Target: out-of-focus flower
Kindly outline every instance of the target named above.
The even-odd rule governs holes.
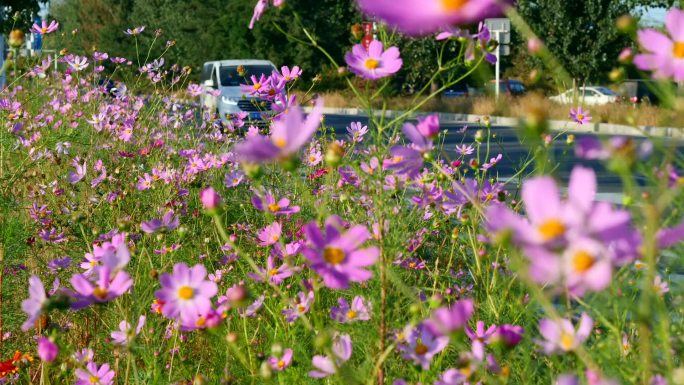
[[[301,291],[297,294],[297,300],[293,302],[291,307],[282,310],[282,313],[285,317],[287,322],[292,323],[296,320],[301,316],[305,314],[309,311],[310,307],[314,300],[314,292],[309,290],[307,294]]]
[[[38,23],[34,23],[31,29],[31,32],[36,33],[43,35],[50,33],[51,33],[57,30],[59,26],[59,23],[54,20],[53,20],[48,24],[46,20],[43,20],[40,25]]]
[[[37,343],[37,352],[42,361],[50,363],[56,359],[59,352],[58,346],[49,338],[43,336],[39,336]]]
[[[558,352],[567,352],[575,349],[589,337],[593,326],[593,321],[586,313],[582,313],[578,329],[576,330],[571,321],[566,319],[550,320],[552,319],[541,319],[539,326],[540,332],[544,339],[537,341],[544,350],[546,354],[552,354]]]
[[[441,307],[433,311],[432,316],[424,323],[434,335],[449,335],[464,328],[474,312],[474,305],[472,300],[468,299],[457,301],[457,302],[448,307]]]
[[[684,11],[676,8],[672,8],[668,12],[665,19],[665,28],[668,32],[669,36],[662,33],[654,29],[642,29],[637,32],[637,40],[645,53],[636,55],[634,59],[634,63],[638,69],[644,70],[653,71],[653,77],[657,79],[664,79],[671,78],[677,82],[684,81],[684,28],[680,27],[684,24]]]
[[[278,242],[281,236],[282,230],[281,224],[277,222],[273,222],[272,224],[265,227],[259,230],[258,234],[259,244],[265,246],[272,245]]]
[[[336,335],[333,340],[332,349],[334,356],[332,357],[317,355],[312,358],[312,364],[318,369],[309,372],[308,376],[315,378],[324,378],[336,373],[336,368],[351,358],[352,350],[352,344],[350,336],[345,334],[346,335]]]
[[[288,198],[284,197],[277,201],[272,193],[269,191],[262,195],[257,194],[253,195],[251,201],[255,208],[261,211],[267,211],[275,215],[288,215],[296,213],[300,211],[300,206],[290,206],[290,201]]]
[[[338,307],[331,307],[331,318],[341,323],[348,323],[356,321],[366,321],[370,319],[369,309],[370,304],[365,301],[363,297],[359,296],[355,296],[352,301],[351,307],[348,303],[347,300],[341,297],[338,300]]]
[[[583,110],[581,106],[580,105],[577,109],[571,108],[573,109],[570,109],[569,117],[575,122],[581,125],[589,123],[592,119],[592,118],[589,114],[589,110]]]
[[[129,344],[141,331],[145,324],[146,316],[142,315],[139,318],[137,325],[135,329],[132,327],[130,323],[125,320],[121,321],[119,325],[119,331],[115,331],[111,332],[111,336],[115,344],[124,346]]]
[[[370,234],[365,226],[359,225],[353,226],[345,234],[341,233],[341,218],[332,215],[325,222],[325,232],[321,232],[316,222],[311,222],[303,227],[309,244],[301,251],[308,260],[312,269],[318,273],[323,279],[325,286],[335,289],[345,289],[349,287],[349,282],[362,282],[372,278],[372,273],[364,268],[373,265],[377,260],[380,251],[377,247],[359,248],[364,242],[370,238]]]
[[[23,301],[21,305],[23,311],[27,314],[28,318],[24,323],[21,328],[24,332],[32,328],[39,318],[48,299],[46,293],[43,283],[37,276],[33,275],[29,279],[29,298]]]
[[[217,208],[221,203],[221,197],[212,187],[208,187],[200,192],[200,200],[202,204],[205,209],[210,210]]]
[[[78,368],[75,372],[77,379],[75,385],[112,385],[115,375],[115,371],[111,370],[109,364],[102,364],[99,368],[96,363],[91,361],[86,364],[85,369]]]
[[[370,80],[375,80],[392,75],[401,69],[402,63],[398,47],[391,47],[384,51],[383,43],[374,39],[370,44],[367,52],[362,44],[357,44],[352,47],[352,51],[345,54],[345,60],[351,71],[357,75]]]
[[[293,354],[293,349],[288,348],[283,351],[283,355],[279,357],[273,356],[269,357],[268,362],[272,369],[278,371],[282,371],[289,367],[291,363]]]
[[[411,360],[420,365],[425,370],[429,369],[430,363],[433,357],[447,346],[450,337],[432,334],[431,328],[428,328],[423,322],[414,327],[409,324],[404,331],[405,340],[397,346],[404,359]]]
[[[362,12],[382,19],[390,25],[409,35],[422,35],[429,34],[443,30],[455,24],[465,25],[477,22],[486,18],[502,14],[504,7],[512,2],[507,0],[501,1],[495,0],[386,0],[357,0]]]
[[[150,221],[141,223],[141,228],[143,232],[148,233],[153,233],[159,231],[168,231],[176,229],[179,225],[179,217],[174,215],[174,210],[168,210],[161,219],[154,219]]]
[[[249,25],[249,29],[253,29],[254,25],[261,17],[268,5],[268,0],[258,0],[253,12],[253,15],[250,21]]]

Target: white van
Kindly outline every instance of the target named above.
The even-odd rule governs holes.
[[[271,102],[254,97],[241,91],[240,84],[251,84],[250,76],[254,75],[258,78],[263,74],[267,76],[277,69],[272,62],[265,60],[222,60],[220,61],[212,61],[204,63],[201,79],[201,83],[205,91],[200,97],[200,104],[208,111],[217,113],[223,119],[230,115],[242,112],[247,112],[251,120],[260,120],[262,112],[271,110]],[[238,66],[244,67],[245,74],[238,74]],[[216,94],[220,91],[220,96],[214,96],[210,93]]]

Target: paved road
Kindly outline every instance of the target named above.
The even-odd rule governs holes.
[[[591,167],[596,171],[599,182],[599,198],[613,201],[617,203],[621,201],[621,183],[618,177],[606,170],[600,162],[577,159],[574,155],[574,146],[566,144],[566,135],[562,135],[554,143],[552,148],[553,156],[558,164],[558,168],[554,173],[566,186],[570,172],[575,165],[580,164]],[[520,143],[515,127],[491,127],[493,139],[491,143],[490,157],[494,157],[499,153],[503,153],[503,159],[496,167],[494,172],[498,174],[500,179],[504,180],[517,173],[530,157],[529,153],[526,147]],[[445,149],[449,157],[456,158],[455,145],[463,143],[470,144],[474,142],[474,136],[477,129],[476,125],[470,124],[464,135],[458,132],[465,124],[445,124],[441,127],[448,130],[445,140]],[[346,136],[346,128],[351,122],[360,121],[367,125],[368,118],[360,116],[326,115],[326,123],[335,128],[336,136]],[[575,134],[577,140],[584,134]],[[485,161],[483,154],[481,162]],[[684,150],[684,143],[680,146]]]

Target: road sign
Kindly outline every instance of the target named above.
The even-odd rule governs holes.
[[[495,69],[495,94],[497,101],[500,93],[500,61],[502,56],[508,56],[510,53],[510,32],[511,30],[510,19],[506,18],[491,18],[489,19],[485,19],[485,25],[489,30],[493,37],[498,43],[495,53],[496,58]]]
[[[485,24],[487,28],[491,31],[503,31],[510,32],[511,29],[510,24],[510,19],[506,18],[489,18],[485,20]]]

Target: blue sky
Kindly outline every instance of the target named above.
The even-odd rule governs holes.
[[[647,24],[664,24],[665,15],[668,9],[662,8],[652,8],[647,10],[643,18],[643,22]]]

